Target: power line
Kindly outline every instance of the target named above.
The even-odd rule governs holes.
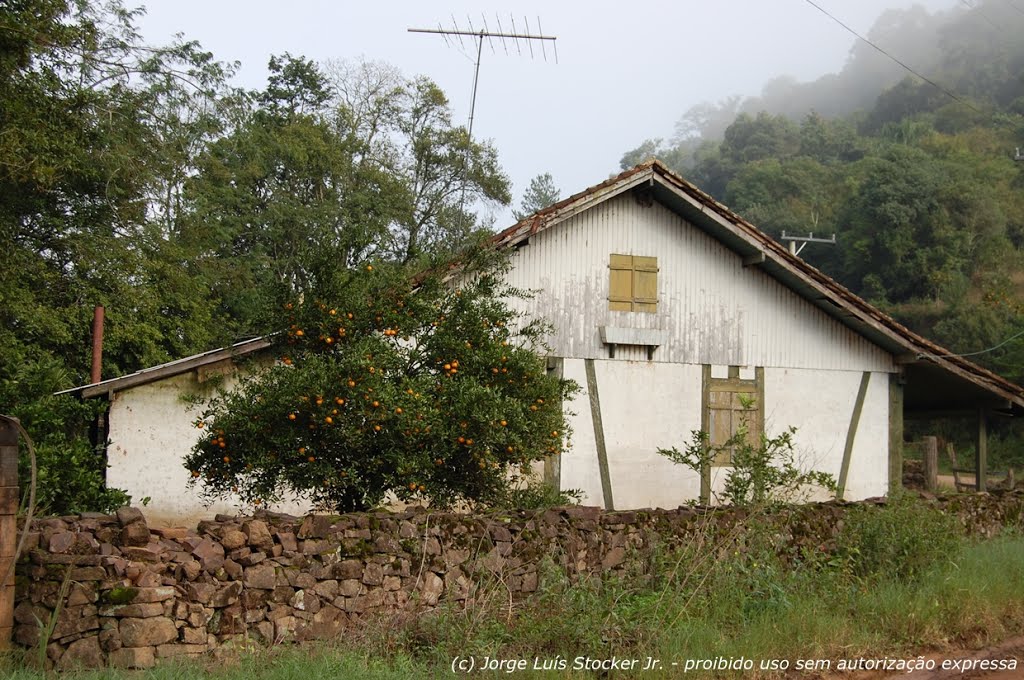
[[[1023,10],[1015,5],[1014,3],[1009,0],[1004,0],[1008,6],[1009,5],[1012,8],[1019,13],[1024,14],[1024,10]]]
[[[850,33],[876,50],[909,72],[941,91],[954,100],[968,107],[978,113],[984,113],[969,102],[965,100],[936,82],[925,76],[914,69],[859,33],[823,8],[812,0],[804,0],[809,4],[838,24]]]
[[[933,358],[956,357],[966,357],[975,356],[988,353],[1000,348],[1012,341],[1024,335],[1024,331],[1021,331],[992,347],[982,350],[974,352],[959,354],[953,353],[938,355],[923,353],[918,354],[919,358]]]
[[[974,0],[960,0],[962,4],[970,10],[977,13],[980,16],[991,26],[998,31],[1000,27],[990,19],[980,8],[975,6]]]

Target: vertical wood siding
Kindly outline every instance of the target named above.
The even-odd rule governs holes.
[[[550,341],[555,356],[603,359],[610,355],[599,334],[599,326],[668,330],[668,342],[654,352],[653,361],[675,363],[887,371],[895,370],[892,355],[853,332],[755,267],[743,268],[741,257],[657,202],[644,207],[628,193],[609,200],[531,238],[529,244],[517,251],[507,280],[514,286],[539,290],[537,297],[525,305],[526,310],[554,322],[556,329]],[[657,313],[609,312],[609,257],[612,253],[658,257],[658,302]],[[647,360],[645,347],[617,346],[615,360]]]

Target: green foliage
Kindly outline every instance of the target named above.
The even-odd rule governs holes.
[[[560,193],[550,173],[542,173],[533,178],[524,193],[519,209],[513,211],[516,219],[520,220],[559,201]]]
[[[791,428],[773,437],[763,435],[755,442],[751,441],[745,425],[722,446],[711,446],[707,432],[691,431],[691,440],[684,450],[659,448],[657,452],[677,464],[681,464],[699,474],[704,474],[724,451],[731,454],[731,461],[725,475],[722,491],[716,494],[717,500],[731,505],[760,506],[769,503],[797,501],[806,496],[810,487],[820,487],[834,492],[836,488],[832,475],[819,471],[800,469],[797,464],[793,441],[796,429]]]
[[[414,282],[405,270],[378,264],[340,274],[337,287],[321,297],[287,303],[275,349],[280,362],[243,380],[239,388],[212,401],[197,423],[206,433],[185,463],[208,496],[223,496],[235,491],[251,504],[278,498],[284,490],[306,495],[315,502],[344,512],[377,506],[389,494],[404,501],[428,498],[434,506],[450,506],[458,502],[491,503],[504,499],[507,487],[534,462],[562,451],[567,434],[561,403],[575,386],[547,375],[535,351],[545,327],[523,319],[502,301],[524,295],[502,285],[486,251],[460,262],[463,285],[454,291],[436,275]]]
[[[53,391],[70,386],[67,371],[54,360],[16,368],[12,374],[0,379],[0,403],[13,405],[6,413],[18,418],[34,441],[37,466],[36,494],[37,514],[67,514],[85,511],[111,511],[130,502],[130,497],[120,490],[106,488],[104,482],[105,459],[102,452],[92,448],[86,438],[76,434],[87,429],[101,411],[98,404],[84,403],[67,396],[53,396]],[[26,443],[20,437],[19,482],[23,498],[27,499],[31,481],[30,455]]]
[[[510,509],[544,509],[572,505],[578,505],[582,502],[583,492],[577,489],[561,490],[555,485],[551,483],[530,478],[525,485],[509,488],[505,492],[504,497],[495,501],[493,505]]]
[[[882,507],[858,506],[848,513],[837,538],[838,556],[845,561],[845,566],[855,577],[867,580],[876,580],[882,578],[912,581],[920,578],[938,563],[956,561],[962,542],[962,529],[957,520],[938,509],[906,496],[898,496]]]

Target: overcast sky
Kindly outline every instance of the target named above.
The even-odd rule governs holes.
[[[356,2],[315,0],[148,0],[141,28],[147,42],[162,43],[178,32],[198,41],[220,60],[242,62],[237,84],[253,88],[264,86],[269,55],[288,52],[317,60],[362,58],[389,62],[410,75],[423,74],[433,79],[448,93],[458,122],[468,120],[475,54],[467,38],[464,50],[447,46],[441,36],[407,33],[409,27],[452,27],[454,17],[460,28],[480,27],[483,14],[493,30],[498,16],[507,30],[511,15],[520,27],[525,16],[535,32],[538,16],[545,34],[557,36],[558,64],[549,49],[546,62],[536,45],[533,54],[484,44],[473,137],[493,140],[499,151],[501,163],[512,179],[516,204],[532,176],[550,171],[565,197],[616,173],[621,155],[649,137],[671,137],[675,121],[691,106],[735,94],[755,95],[766,81],[782,74],[806,81],[840,69],[855,38],[804,0],[680,0],[676,2],[533,2],[386,0]],[[864,35],[883,9],[921,4],[933,11],[957,5],[955,0],[815,0],[820,5]],[[498,228],[511,221],[508,210],[498,215]]]

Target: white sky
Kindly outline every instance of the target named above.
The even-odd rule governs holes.
[[[589,2],[460,0],[385,0],[353,2],[342,0],[142,0],[148,9],[140,23],[144,38],[151,43],[167,42],[176,32],[198,41],[219,60],[242,62],[237,84],[253,88],[264,86],[268,57],[286,51],[316,60],[360,58],[390,62],[409,75],[423,74],[435,80],[448,94],[458,121],[467,121],[473,77],[473,50],[467,38],[464,51],[448,47],[440,36],[408,33],[406,28],[451,27],[454,18],[462,29],[471,21],[478,30],[482,14],[494,30],[496,14],[508,30],[508,17],[528,18],[533,30],[539,15],[545,34],[557,36],[558,64],[549,49],[547,63],[539,53],[518,55],[510,44],[508,57],[502,45],[484,46],[473,136],[494,141],[503,167],[512,179],[515,205],[532,176],[550,171],[565,197],[616,173],[621,155],[649,137],[671,137],[675,121],[691,106],[735,94],[754,95],[773,77],[790,74],[802,82],[841,68],[855,39],[804,0],[691,0],[626,3],[595,0]],[[815,0],[863,35],[885,8],[915,5],[908,0]],[[949,9],[957,0],[919,0],[931,10]],[[512,221],[508,210],[498,214],[499,229]]]

